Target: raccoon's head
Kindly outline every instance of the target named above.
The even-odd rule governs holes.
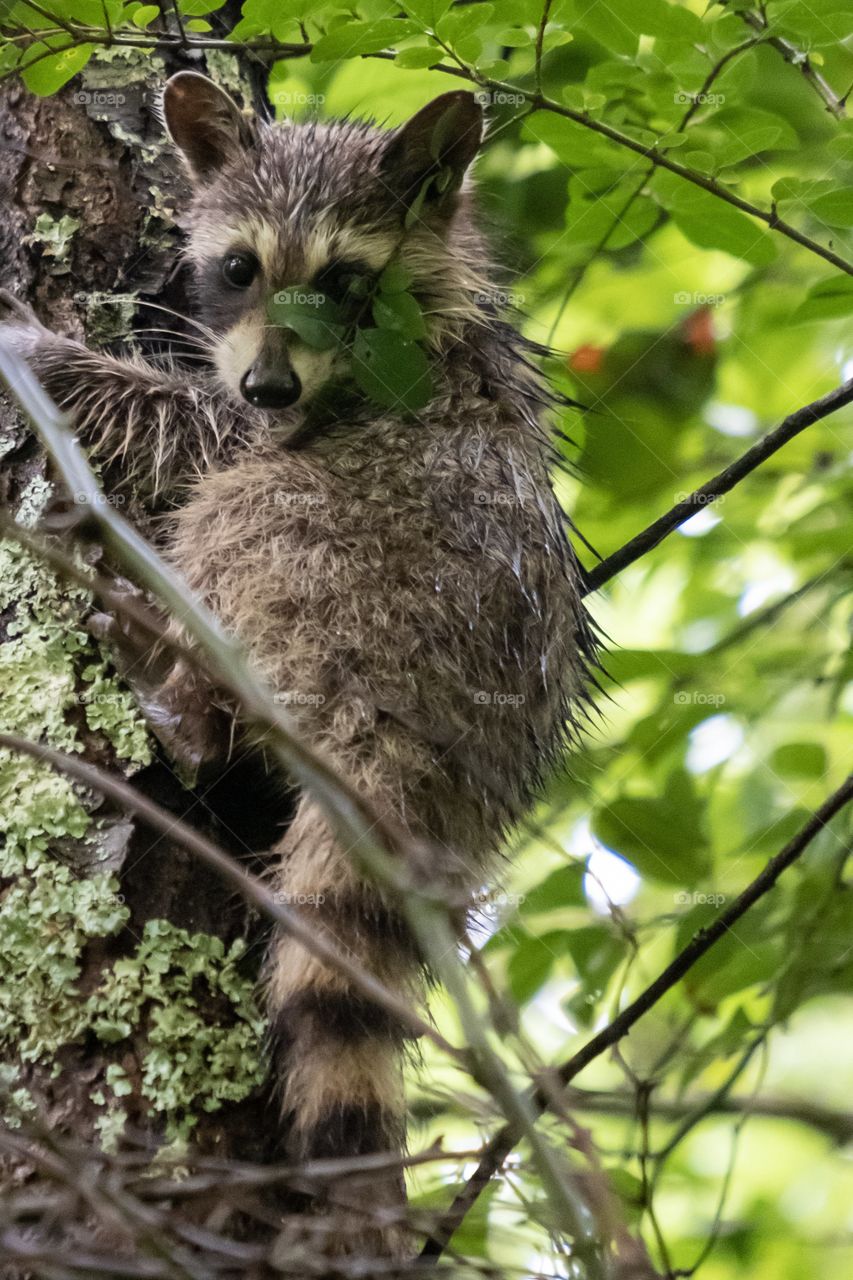
[[[283,434],[330,380],[346,380],[351,355],[345,347],[322,351],[305,344],[292,329],[270,320],[270,300],[292,288],[351,307],[393,258],[404,264],[427,321],[427,343],[438,350],[467,323],[483,317],[477,302],[479,241],[463,211],[467,196],[463,180],[482,138],[482,109],[471,93],[450,92],[434,100],[403,126],[388,131],[357,121],[268,124],[248,119],[231,98],[203,75],[181,71],[167,82],[164,97],[164,121],[187,166],[195,189],[189,220],[189,252],[195,271],[203,319],[219,337],[213,348],[217,372],[230,391],[254,406],[280,416]]]

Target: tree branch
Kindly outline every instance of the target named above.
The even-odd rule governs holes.
[[[732,927],[757,902],[774,887],[783,872],[799,858],[814,838],[853,798],[853,778],[853,773],[820,807],[785,847],[769,861],[762,871],[710,925],[700,930],[654,981],[613,1020],[556,1071],[559,1080],[565,1085],[571,1082],[585,1067],[627,1035],[631,1029]],[[437,1259],[495,1173],[499,1170],[519,1139],[519,1132],[510,1125],[503,1125],[483,1149],[478,1167],[450,1207],[439,1228],[424,1248],[422,1257]],[[548,1092],[537,1088],[530,1099],[541,1114],[548,1104]]]
[[[744,22],[762,36],[765,41],[778,51],[788,64],[798,69],[806,80],[815,90],[824,103],[826,110],[839,119],[844,119],[846,115],[846,107],[845,100],[837,96],[831,86],[812,64],[807,53],[781,37],[768,34],[770,24],[757,12],[741,11],[739,15]]]
[[[726,468],[675,505],[622,547],[587,572],[583,595],[596,591],[625,568],[634,563],[658,545],[667,536],[691,517],[731,490],[742,480],[803,430],[835,412],[853,401],[853,379],[819,399],[793,412],[776,428],[763,437]]]
[[[576,110],[548,98],[539,92],[528,90],[519,85],[480,76],[466,67],[437,63],[431,69],[460,78],[496,93],[521,96],[534,110],[541,110],[566,118],[647,159],[653,167],[667,170],[745,213],[765,223],[768,227],[820,257],[848,275],[853,275],[853,264],[779,217],[774,207],[766,210],[742,198],[708,175],[688,168],[657,149],[657,145],[646,145],[585,112]],[[385,52],[363,55],[364,57],[393,59],[395,54]]]
[[[853,264],[779,217],[774,207],[768,211],[742,198],[711,177],[671,159],[655,145],[646,145],[583,111],[579,111],[547,98],[537,89],[532,91],[515,84],[481,76],[465,66],[437,63],[430,69],[462,78],[480,88],[502,93],[520,95],[535,110],[543,110],[566,118],[649,160],[653,167],[665,169],[764,223],[769,227],[849,275],[853,275]],[[119,45],[152,49],[175,48],[234,50],[238,45],[232,40],[203,37],[188,39],[186,45],[178,36],[111,33],[80,26],[74,29],[77,41],[108,47]],[[312,50],[312,43],[282,44],[274,40],[246,41],[241,47],[254,53],[269,52],[277,58],[308,56]],[[384,51],[360,56],[394,60],[395,52]],[[38,39],[43,40],[46,34],[68,34],[60,28],[54,33],[38,32]]]
[[[182,628],[198,647],[197,660],[235,695],[249,723],[263,728],[282,768],[316,797],[338,838],[359,857],[418,851],[392,821],[377,812],[365,798],[294,734],[291,719],[275,702],[271,691],[252,673],[239,643],[224,631],[208,609],[188,593],[182,581],[110,503],[102,501],[99,486],[70,427],[69,419],[56,408],[25,363],[0,341],[0,375],[18,400],[57,467],[69,491],[76,494],[80,515],[79,526],[87,524],[100,531],[101,537],[134,579],[150,590],[174,616],[182,618]]]
[[[653,1096],[650,1107],[650,1119],[680,1120],[698,1115],[740,1115],[745,1112],[761,1118],[792,1121],[812,1127],[827,1136],[838,1145],[843,1145],[853,1140],[853,1112],[843,1111],[800,1099],[780,1097],[760,1098],[720,1097],[715,1093],[692,1098],[664,1098]],[[636,1115],[636,1094],[628,1089],[610,1091],[570,1088],[566,1091],[565,1102],[569,1110],[630,1117]]]

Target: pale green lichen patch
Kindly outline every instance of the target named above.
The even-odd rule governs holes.
[[[60,586],[54,575],[14,541],[0,541],[0,610],[6,617],[6,641],[0,645],[0,729],[71,751],[78,749],[76,733],[68,714],[76,700],[76,671],[79,658],[89,645],[89,638],[79,625],[84,591]],[[63,836],[82,837],[89,826],[89,817],[71,784],[52,770],[6,750],[0,750],[0,826],[6,839],[0,869],[7,876],[34,864],[53,838]]]
[[[117,961],[87,1003],[87,1025],[105,1043],[119,1043],[143,1028],[147,1049],[141,1063],[141,1093],[153,1110],[167,1118],[166,1137],[174,1141],[188,1136],[202,1111],[215,1111],[227,1101],[238,1101],[247,1096],[263,1077],[261,1045],[264,1023],[256,1001],[254,981],[238,972],[245,945],[239,939],[227,949],[221,939],[205,934],[192,934],[161,919],[147,923],[142,940],[133,955]],[[105,1084],[117,1099],[131,1091],[123,1067],[109,1068]],[[212,997],[221,1011],[214,1024],[204,1012]],[[107,1092],[94,1099],[109,1104]]]
[[[81,705],[90,728],[101,730],[112,744],[120,760],[144,765],[151,757],[144,723],[130,696],[108,672],[107,663],[81,624],[88,594],[81,588],[60,583],[53,573],[17,543],[7,540],[0,542],[0,610],[5,616],[5,642],[0,645],[0,729],[71,752],[80,750],[75,724]],[[0,868],[6,876],[34,866],[53,840],[67,836],[80,839],[91,823],[82,797],[67,780],[48,767],[5,750],[0,750],[0,829],[6,837]],[[28,506],[39,511],[35,497]]]
[[[238,940],[228,950],[220,939],[202,934],[193,935],[163,920],[149,921],[135,951],[106,969],[99,985],[87,997],[79,994],[80,958],[88,941],[117,934],[130,918],[115,877],[76,878],[67,867],[48,859],[5,891],[0,919],[0,1042],[23,1062],[52,1062],[60,1048],[93,1033],[104,1045],[124,1049],[130,1039],[146,1046],[140,1062],[140,1093],[152,1112],[164,1118],[168,1140],[186,1139],[203,1111],[215,1111],[226,1102],[242,1100],[261,1081],[263,1020],[256,1004],[253,981],[237,969],[245,947]],[[103,1107],[103,1136],[114,1140],[125,1118],[114,1103],[133,1092],[133,1085],[121,1063],[110,1063],[91,1099]],[[212,998],[217,1004],[217,1017],[204,1016]],[[4,1082],[8,1101],[14,1079]]]
[[[120,759],[143,766],[151,761],[151,749],[147,730],[129,690],[121,686],[115,676],[109,673],[106,662],[100,659],[83,668],[80,674],[88,686],[79,696],[84,709],[89,729],[102,732],[110,741]]]
[[[20,876],[5,890],[0,917],[0,1043],[14,1048],[22,1062],[49,1061],[61,1045],[77,1040],[87,1027],[91,1015],[85,1003],[77,997],[76,982],[80,975],[80,957],[87,940],[113,935],[124,924],[129,914],[118,895],[118,881],[103,874],[81,879],[60,863],[47,859],[24,876]]]
[[[75,295],[75,300],[83,305],[86,313],[85,328],[89,341],[98,348],[117,339],[125,339],[131,330],[138,300],[136,293],[113,294],[100,291],[91,291]]]
[[[81,224],[79,220],[65,213],[58,221],[45,212],[38,215],[31,233],[24,237],[25,243],[40,244],[42,251],[42,256],[52,260],[52,271],[56,274],[69,270],[67,260],[73,236],[79,229]]]
[[[52,485],[40,475],[33,477],[21,493],[17,512],[15,518],[17,523],[26,528],[33,528],[38,521],[52,492]]]

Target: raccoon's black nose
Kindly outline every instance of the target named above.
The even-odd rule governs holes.
[[[283,409],[295,404],[299,399],[302,389],[300,380],[296,373],[290,368],[274,370],[252,366],[242,378],[240,388],[242,395],[254,407],[261,409]]]

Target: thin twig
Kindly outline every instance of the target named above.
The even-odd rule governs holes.
[[[545,97],[538,89],[531,91],[519,85],[482,76],[464,65],[437,63],[432,69],[462,78],[478,87],[501,93],[519,95],[536,110],[540,110],[566,118],[649,160],[654,167],[667,170],[745,213],[764,222],[767,226],[848,274],[853,276],[853,264],[779,217],[775,207],[767,210],[740,197],[713,178],[671,159],[655,145],[644,144],[600,120],[594,119],[585,111],[579,111]],[[117,33],[110,35],[96,29],[77,27],[74,35],[80,42],[111,47],[118,45],[155,49],[185,47],[179,36],[170,38],[159,34],[138,37]],[[274,40],[247,41],[242,47],[250,53],[271,52],[278,58],[308,56],[312,50],[311,44],[281,44]],[[186,48],[201,50],[217,48],[233,51],[238,45],[227,39],[187,38]],[[394,60],[395,52],[388,50],[362,56]],[[47,33],[39,33],[39,39],[44,39]]]
[[[758,901],[773,888],[784,871],[798,859],[817,835],[853,798],[853,778],[853,773],[820,807],[786,846],[768,862],[762,871],[711,924],[698,931],[656,979],[609,1024],[594,1036],[557,1071],[563,1084],[568,1084],[589,1064],[619,1042],[631,1029],[733,926]],[[478,1167],[454,1201],[431,1240],[425,1245],[422,1256],[435,1259],[439,1256],[495,1173],[499,1170],[519,1139],[519,1132],[509,1125],[504,1125],[484,1147]],[[541,1113],[548,1099],[541,1091],[535,1091],[532,1100]]]
[[[853,1140],[853,1113],[830,1108],[814,1102],[793,1098],[777,1097],[749,1099],[722,1095],[720,1090],[697,1097],[662,1098],[656,1093],[652,1100],[650,1114],[651,1120],[677,1120],[714,1115],[738,1115],[745,1109],[759,1118],[792,1121],[814,1128],[841,1146]],[[565,1104],[571,1112],[582,1111],[607,1115],[632,1116],[636,1115],[636,1098],[633,1090],[627,1089],[608,1091],[571,1088],[566,1091]],[[659,1157],[660,1149],[652,1153]]]
[[[443,898],[407,878],[399,854],[411,854],[412,864],[419,865],[426,850],[374,810],[372,805],[292,732],[291,725],[247,664],[237,641],[225,633],[216,618],[197,600],[148,543],[103,499],[95,478],[70,427],[70,419],[59,411],[23,360],[0,341],[0,373],[19,402],[82,510],[78,524],[99,529],[101,536],[135,580],[147,587],[180,620],[184,631],[198,647],[200,660],[235,697],[247,721],[262,729],[280,763],[317,801],[338,838],[374,880],[393,892],[425,958],[453,996],[471,1046],[468,1052],[455,1049],[440,1037],[439,1042],[494,1097],[512,1127],[528,1137],[557,1224],[572,1238],[574,1252],[585,1261],[589,1280],[603,1280],[602,1261],[591,1215],[577,1195],[556,1152],[536,1128],[528,1093],[515,1089],[508,1068],[490,1041],[470,993],[469,978],[457,955],[451,908]],[[112,788],[106,792],[139,814],[142,801],[130,788],[72,757],[10,735],[0,740],[72,772],[84,768],[96,789]],[[233,879],[238,869],[207,841],[204,855],[197,843],[193,848]],[[307,928],[297,936],[288,912],[286,928],[306,946]],[[375,995],[386,1005],[389,994],[377,982]],[[184,841],[201,838],[188,827],[182,832]],[[418,1018],[420,1034],[438,1035]],[[244,892],[260,890],[249,880],[240,881]]]
[[[587,595],[599,589],[624,569],[652,550],[667,536],[699,511],[705,509],[716,499],[729,492],[742,480],[803,430],[830,415],[853,401],[853,378],[831,392],[787,416],[779,426],[760,439],[736,460],[653,522],[645,529],[587,573],[583,594]]]
[[[770,25],[762,15],[753,11],[739,11],[740,18],[757,32],[762,34],[766,42],[779,52],[786,62],[797,69],[814,89],[822,100],[827,111],[840,120],[846,117],[846,96],[840,99],[826,80],[815,68],[806,52],[798,48],[789,41],[781,37],[769,34]]]

